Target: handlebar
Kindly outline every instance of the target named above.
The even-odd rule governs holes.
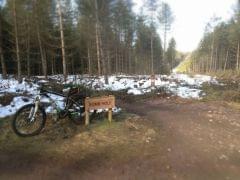
[[[64,86],[66,90],[66,87],[70,87],[69,88],[68,90],[64,92],[64,88],[61,93],[57,92],[53,90],[51,90],[44,88],[44,85],[42,84],[39,86],[40,94],[45,95],[46,93],[53,94],[64,97],[68,97],[76,94],[82,94],[83,96],[81,89],[79,87],[75,86]]]

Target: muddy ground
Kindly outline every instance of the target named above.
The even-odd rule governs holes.
[[[110,126],[104,117],[97,118],[88,128],[81,126],[76,126],[68,120],[63,120],[57,123],[48,123],[44,131],[38,136],[30,138],[19,138],[12,132],[9,126],[10,118],[1,121],[0,128],[0,179],[89,179],[101,179],[105,180],[122,179],[138,180],[155,179],[203,180],[240,179],[240,111],[224,102],[220,101],[203,102],[201,101],[194,101],[172,98],[160,98],[155,97],[135,102],[133,101],[120,101],[119,104],[123,108],[123,112],[114,117],[114,121]]]

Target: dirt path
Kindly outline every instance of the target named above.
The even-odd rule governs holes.
[[[167,162],[166,167],[169,171],[167,179],[171,178],[182,179],[240,179],[240,142],[239,138],[240,132],[240,113],[230,108],[225,107],[226,105],[218,103],[191,103],[187,102],[179,103],[155,100],[144,105],[140,104],[140,106],[128,107],[137,113],[144,115],[144,112],[149,111],[145,114],[149,120],[153,121],[156,127],[161,132],[161,138],[164,142],[164,144],[158,144],[167,151],[161,153],[154,157],[155,160],[162,156],[166,156]],[[158,174],[161,178],[161,173],[158,173],[157,178]]]
[[[139,115],[137,116],[126,116],[124,121],[120,121],[110,127],[94,126],[94,129],[84,131],[77,129],[73,135],[64,140],[59,140],[52,142],[43,142],[45,139],[44,135],[35,138],[34,141],[39,141],[41,145],[34,145],[34,150],[29,147],[31,153],[21,146],[21,142],[30,145],[34,140],[23,140],[15,139],[10,141],[18,143],[18,150],[12,151],[8,150],[7,146],[0,155],[0,179],[83,179],[134,179],[139,180],[144,179],[191,179],[195,180],[216,179],[240,179],[240,112],[227,106],[223,103],[217,102],[206,103],[164,99],[155,99],[137,103],[126,103],[121,105],[127,110],[125,111]],[[12,145],[8,148],[12,150]]]

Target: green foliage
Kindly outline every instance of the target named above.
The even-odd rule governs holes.
[[[176,42],[174,38],[172,38],[169,43],[168,48],[166,54],[166,58],[168,65],[169,63],[170,70],[171,70],[177,65],[176,58],[177,53],[176,50]]]
[[[151,71],[151,67],[149,63],[151,55],[151,34],[153,37],[153,50],[154,54],[153,58],[154,64],[154,72],[157,73],[162,73],[165,68],[164,66],[163,68],[162,55],[163,52],[162,47],[161,40],[159,36],[156,31],[157,31],[156,28],[145,23],[147,21],[146,20],[143,16],[139,16],[138,19],[137,23],[136,42],[135,47],[136,51],[136,59],[137,69],[138,69],[137,73],[141,73],[143,69],[145,72],[143,73],[150,73]]]
[[[161,24],[164,25],[164,29],[166,30],[170,30],[171,28],[171,26],[174,20],[174,18],[170,5],[167,3],[163,2],[161,8],[161,9],[159,13],[159,17],[158,17]]]

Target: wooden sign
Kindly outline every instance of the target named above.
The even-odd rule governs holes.
[[[112,108],[116,107],[115,106],[115,97],[113,96],[101,96],[103,97],[86,98],[85,101],[85,125],[89,125],[89,111],[92,110],[104,109],[108,109],[108,119],[110,123],[112,120]]]

